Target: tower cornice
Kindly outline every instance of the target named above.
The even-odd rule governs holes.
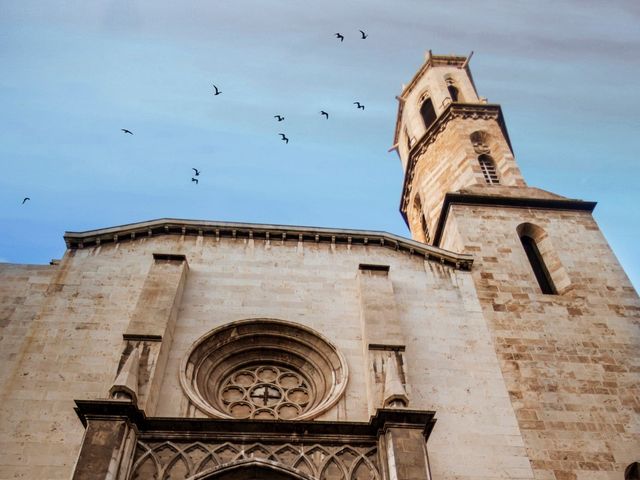
[[[422,156],[435,141],[438,137],[440,133],[444,131],[450,121],[459,118],[464,119],[485,120],[492,119],[496,121],[501,129],[511,151],[513,151],[500,105],[496,104],[484,104],[456,103],[452,102],[446,108],[442,114],[430,126],[423,135],[410,150],[404,179],[400,205],[400,211],[406,223],[408,224],[407,213],[407,207],[409,202],[410,188],[409,188],[413,181],[416,166],[418,158]]]

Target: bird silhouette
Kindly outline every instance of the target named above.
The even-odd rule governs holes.
[[[327,120],[329,118],[329,114],[323,110],[321,110],[320,114],[325,116]]]
[[[342,42],[344,41],[344,37],[343,35],[339,33],[335,33],[336,38],[340,39],[341,43]]]
[[[214,89],[215,89],[215,91],[214,95],[216,96],[222,93],[215,84],[212,84]]]
[[[129,131],[131,130],[125,129],[124,128],[120,130],[126,134],[134,135],[133,134],[133,132]]]
[[[280,115],[275,115],[274,118],[279,122],[283,121],[286,118]]]
[[[192,176],[191,181],[196,183],[196,186],[199,182],[198,179],[197,179],[193,177]]]
[[[280,133],[279,134],[282,138],[282,140],[286,143],[284,144],[288,144],[289,140],[285,135],[286,134]]]
[[[200,171],[197,169],[192,167],[192,171],[193,169],[195,173],[195,176],[199,176],[200,175]]]
[[[29,200],[29,201],[32,200],[28,197],[25,197],[22,202],[22,204],[26,204],[24,203]]]
[[[361,34],[361,39],[363,39],[363,40],[367,38],[369,36],[364,32],[365,31],[359,30]]]
[[[361,104],[362,103],[355,101],[357,102],[353,102],[353,104],[357,106],[358,109],[360,109],[364,110],[365,108],[365,106]]]

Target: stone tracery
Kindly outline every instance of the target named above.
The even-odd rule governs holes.
[[[257,443],[247,445],[228,442],[212,442],[202,441],[185,443],[177,441],[146,442],[140,441],[137,447],[131,478],[133,480],[153,479],[162,480],[185,479],[200,473],[212,471],[224,466],[244,462],[253,459],[287,467],[304,477],[322,480],[376,480],[380,478],[376,445],[267,444]]]
[[[248,366],[233,372],[223,381],[220,395],[225,411],[235,418],[245,418],[274,419],[278,418],[289,419],[297,417],[306,410],[310,403],[311,393],[309,388],[310,382],[300,373],[284,366],[266,365],[262,364],[255,366]]]

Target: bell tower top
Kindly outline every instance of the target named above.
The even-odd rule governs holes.
[[[435,55],[429,50],[425,56],[425,62],[407,84],[403,84],[401,93],[396,98],[399,102],[398,114],[394,138],[394,147],[398,152],[405,170],[408,155],[404,155],[424,134],[428,126],[427,123],[435,121],[451,103],[486,104],[488,99],[479,97],[469,68],[469,64],[473,51],[468,56],[452,55]]]
[[[399,98],[406,98],[413,90],[423,88],[429,89],[429,87],[433,88],[435,94],[439,94],[451,97],[451,92],[447,91],[449,86],[455,86],[459,95],[461,85],[464,89],[466,94],[464,97],[466,102],[478,101],[478,96],[468,66],[473,55],[472,51],[468,56],[450,55],[435,55],[429,50],[426,54],[424,63],[407,85],[404,85]],[[452,101],[460,101],[455,98],[451,98]]]
[[[498,193],[496,188],[526,186],[515,160],[500,105],[487,103],[487,99],[479,96],[469,68],[470,56],[448,55],[435,55],[429,51],[423,64],[397,97],[399,104],[393,147],[399,155],[405,175],[400,210],[416,240],[431,243],[431,234],[436,226],[445,194],[471,188],[490,194]]]

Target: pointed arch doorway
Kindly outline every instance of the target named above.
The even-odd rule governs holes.
[[[244,459],[222,465],[200,473],[188,478],[187,480],[315,480],[314,478],[303,473],[273,461],[256,458]]]

